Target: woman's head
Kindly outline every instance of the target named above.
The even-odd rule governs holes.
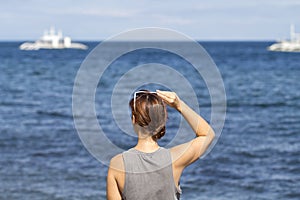
[[[135,127],[136,125],[138,129],[142,134],[151,135],[153,140],[157,140],[164,136],[165,132],[165,127],[167,116],[166,106],[160,97],[156,93],[145,90],[140,90],[134,94],[134,98],[130,100],[129,105],[131,109],[132,113],[132,120]]]

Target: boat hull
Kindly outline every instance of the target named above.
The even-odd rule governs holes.
[[[300,52],[300,44],[299,42],[295,42],[286,41],[282,42],[276,43],[268,47],[268,50],[271,51],[289,52]]]
[[[20,50],[31,50],[48,49],[80,49],[85,50],[89,48],[85,45],[80,43],[71,43],[70,45],[66,46],[64,44],[60,44],[56,45],[55,46],[50,43],[46,43],[36,42],[34,43],[26,42],[22,44],[19,47]]]

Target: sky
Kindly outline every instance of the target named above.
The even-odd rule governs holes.
[[[197,40],[274,40],[288,38],[290,25],[291,23],[295,24],[297,32],[300,32],[300,0],[184,0],[105,0],[30,0],[1,0],[0,13],[0,41],[25,40],[36,40],[42,35],[44,30],[52,26],[62,30],[64,34],[69,36],[74,40],[87,40],[96,41],[105,39],[124,31],[136,28],[149,27],[156,27],[167,28],[175,30],[185,34]]]

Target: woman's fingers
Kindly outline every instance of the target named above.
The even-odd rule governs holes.
[[[170,99],[175,98],[176,98],[176,93],[167,91],[161,91],[157,90],[157,94],[163,96],[161,97],[172,98]]]
[[[157,96],[159,96],[164,100],[168,102],[172,101],[173,98],[168,94],[169,92],[160,91],[156,93],[159,95]]]
[[[156,91],[159,97],[160,96],[168,105],[177,109],[179,108],[179,99],[175,92],[163,91],[158,90]]]

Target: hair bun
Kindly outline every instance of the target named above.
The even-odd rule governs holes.
[[[158,132],[152,136],[152,139],[156,141],[163,137],[165,135],[166,127],[164,126],[158,131],[160,132]]]

